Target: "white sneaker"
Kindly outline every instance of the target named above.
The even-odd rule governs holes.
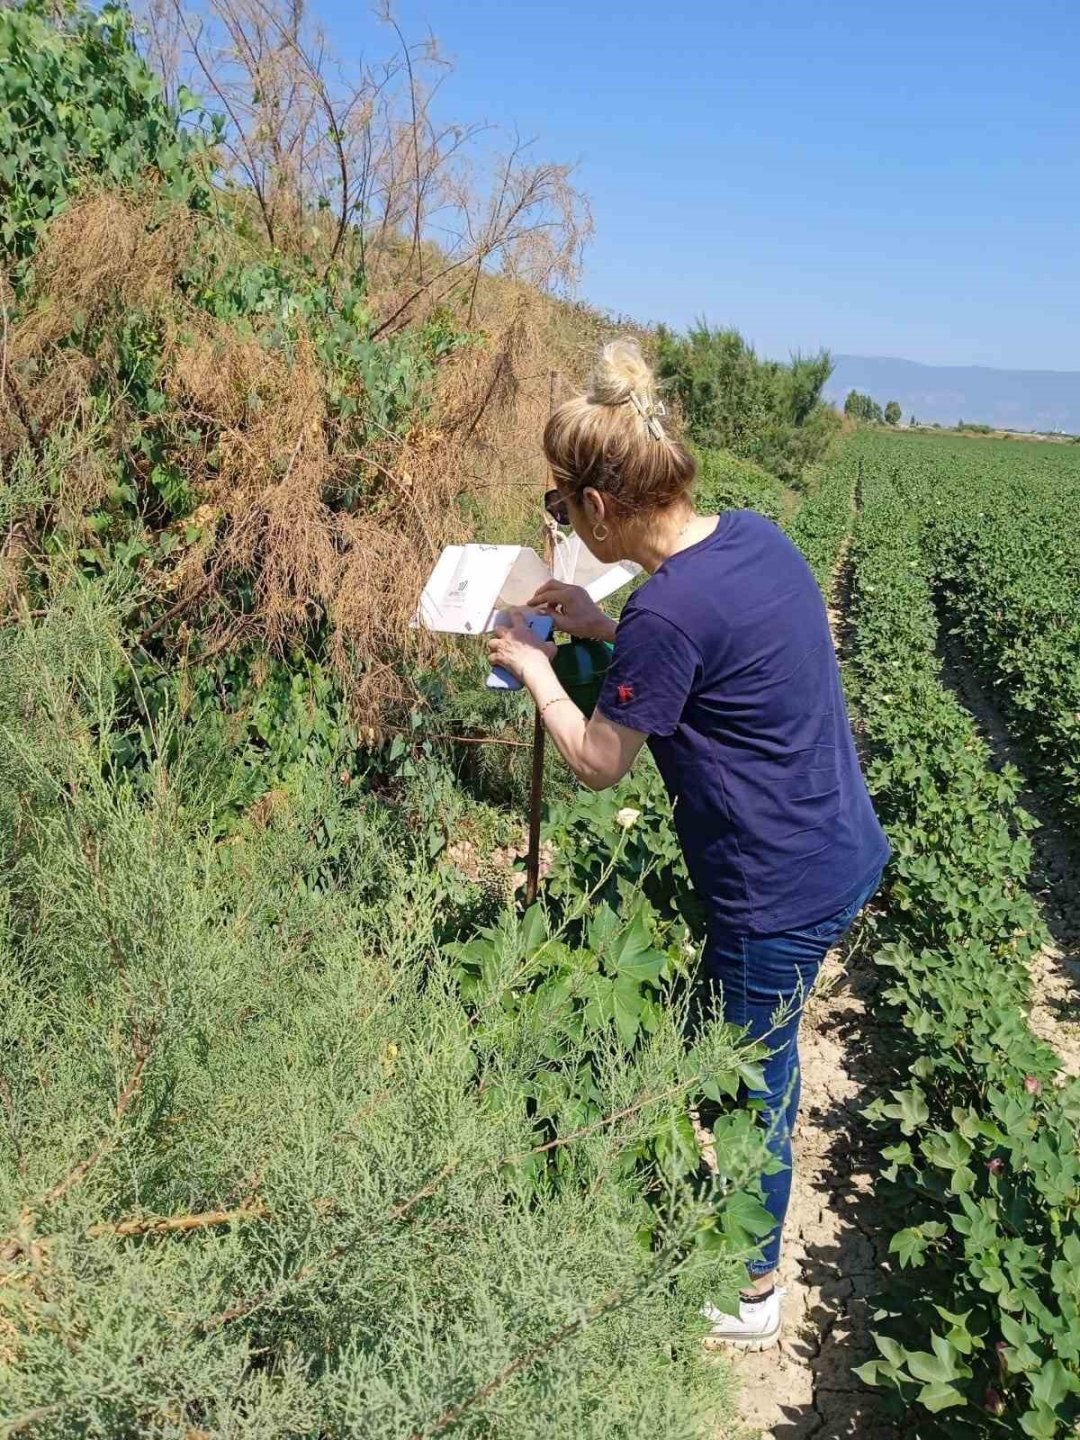
[[[705,1349],[717,1349],[728,1345],[751,1351],[762,1351],[778,1343],[782,1327],[782,1312],[781,1303],[785,1290],[778,1287],[765,1299],[758,1301],[741,1300],[739,1316],[731,1316],[706,1303],[702,1310],[703,1316],[710,1321],[712,1328],[703,1339]]]

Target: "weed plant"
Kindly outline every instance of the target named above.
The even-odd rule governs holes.
[[[43,623],[8,628],[0,657],[0,769],[2,1037],[0,1408],[9,1424],[43,1436],[330,1434],[424,1436],[442,1434],[693,1436],[722,1399],[723,1382],[699,1369],[694,1313],[704,1291],[730,1290],[756,1223],[749,1183],[760,1157],[745,1114],[722,1155],[723,1180],[701,1189],[676,1162],[687,1096],[702,1069],[729,1085],[747,1060],[721,1025],[688,1051],[675,1013],[658,1005],[632,1054],[605,1024],[565,1027],[552,1007],[511,1005],[549,951],[582,977],[604,967],[596,952],[504,913],[482,993],[463,1004],[459,964],[436,943],[446,893],[391,808],[348,798],[319,765],[295,770],[288,802],[261,827],[239,825],[223,840],[207,820],[203,751],[170,747],[167,710],[146,728],[148,757],[142,769],[116,763],[115,729],[128,704],[128,661],[96,588],[58,595]],[[585,1122],[556,1081],[587,1066],[591,1086]]]

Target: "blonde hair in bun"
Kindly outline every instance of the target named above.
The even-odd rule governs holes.
[[[620,337],[603,345],[585,393],[561,404],[551,415],[544,432],[543,448],[560,490],[571,495],[590,486],[612,497],[623,512],[633,514],[664,509],[691,494],[697,467],[691,454],[664,424],[665,408],[658,398],[656,380],[636,340]]]
[[[609,341],[602,347],[588,385],[587,398],[591,403],[612,406],[626,403],[632,393],[636,392],[644,397],[655,398],[655,380],[636,340],[625,338]]]

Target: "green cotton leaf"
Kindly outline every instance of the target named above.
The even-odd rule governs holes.
[[[969,1193],[974,1189],[976,1181],[975,1173],[969,1166],[961,1166],[954,1171],[950,1178],[948,1187],[951,1194],[958,1195]]]
[[[607,956],[610,966],[622,977],[629,977],[635,981],[655,984],[666,962],[665,954],[654,947],[645,920],[643,910],[639,908],[630,923],[608,944]]]
[[[599,1031],[614,1018],[614,982],[600,975],[591,976],[585,1010],[586,1022],[590,1029]]]
[[[1026,1345],[1030,1339],[1036,1338],[1032,1330],[1007,1313],[1003,1312],[1000,1317],[999,1323],[1003,1338],[1012,1346],[1019,1347]]]
[[[853,1372],[866,1386],[875,1387],[883,1383],[881,1372],[886,1369],[879,1360],[871,1360],[853,1368]]]
[[[605,902],[598,907],[590,921],[587,932],[587,942],[590,949],[598,956],[604,955],[619,927],[619,920],[609,904]]]
[[[921,1092],[915,1090],[891,1091],[895,1102],[881,1106],[881,1114],[899,1121],[901,1132],[909,1137],[929,1120],[929,1110],[925,1099]]]
[[[493,960],[496,952],[493,943],[488,939],[474,938],[466,942],[452,942],[444,947],[445,953],[452,959],[481,971]]]
[[[760,1201],[746,1192],[738,1191],[728,1196],[723,1206],[722,1221],[724,1230],[739,1243],[745,1244],[758,1241],[770,1234],[774,1226],[773,1218]]]
[[[917,1397],[918,1401],[927,1409],[935,1413],[967,1404],[967,1397],[953,1385],[942,1381],[935,1381],[923,1386]]]
[[[934,1305],[935,1310],[951,1326],[946,1338],[948,1343],[960,1353],[966,1355],[973,1353],[977,1341],[968,1330],[967,1322],[972,1312],[957,1313],[952,1312],[940,1305]]]
[[[907,1367],[914,1378],[932,1384],[949,1381],[961,1377],[970,1377],[970,1369],[960,1361],[958,1354],[944,1337],[934,1334],[931,1338],[933,1353],[922,1351],[908,1351],[907,1356]]]
[[[636,981],[628,977],[620,975],[614,982],[612,988],[614,1003],[614,1018],[621,1041],[628,1049],[632,1046],[638,1035],[645,1001]]]
[[[737,1097],[739,1090],[739,1074],[734,1070],[723,1070],[712,1075],[701,1083],[701,1090],[704,1095],[719,1104],[725,1096],[733,1098]]]
[[[883,1148],[882,1156],[885,1160],[897,1165],[911,1165],[913,1161],[913,1153],[910,1143],[905,1140],[896,1145]]]
[[[896,1255],[902,1268],[916,1268],[923,1263],[930,1241],[923,1234],[920,1227],[910,1227],[897,1232],[890,1240],[889,1252]]]
[[[1061,1404],[1071,1392],[1080,1388],[1080,1380],[1070,1374],[1059,1360],[1055,1358],[1048,1361],[1032,1378],[1032,1396],[1039,1404],[1054,1408]]]
[[[923,1154],[931,1164],[946,1170],[954,1170],[966,1164],[970,1158],[973,1148],[970,1142],[955,1130],[947,1132],[935,1131],[923,1138],[920,1148]]]
[[[1058,1440],[1060,1432],[1060,1424],[1054,1412],[1042,1407],[1028,1411],[1020,1419],[1021,1431],[1033,1440]]]
[[[902,1369],[906,1362],[907,1351],[895,1340],[886,1334],[874,1333],[873,1339],[885,1361],[896,1370]]]
[[[743,1086],[750,1092],[763,1092],[766,1087],[764,1074],[762,1066],[755,1062],[739,1059],[737,1063],[738,1074]]]
[[[526,959],[532,957],[548,937],[546,918],[540,905],[535,903],[526,911],[521,923],[520,937]]]

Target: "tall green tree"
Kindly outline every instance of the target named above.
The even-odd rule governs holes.
[[[726,450],[760,465],[787,482],[797,481],[811,463],[823,456],[837,429],[837,415],[821,396],[833,367],[826,351],[811,356],[795,355],[788,364],[761,359],[737,329],[715,329],[701,321],[682,336],[662,328],[658,335],[657,366],[660,378],[679,403],[694,441],[704,446]]]
[[[882,423],[885,417],[880,406],[871,396],[852,389],[847,395],[844,406],[844,415],[863,423]]]
[[[893,425],[897,425],[901,419],[902,411],[899,403],[894,400],[890,400],[886,405],[884,411],[884,419],[886,424]]]

